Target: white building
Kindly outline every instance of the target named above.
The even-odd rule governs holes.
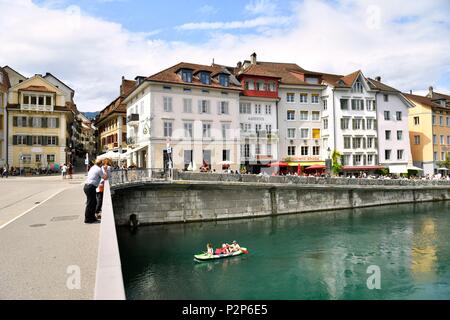
[[[172,160],[174,169],[198,169],[203,166],[207,166],[216,171],[222,171],[222,161],[231,162],[231,169],[238,170],[240,161],[239,138],[239,96],[241,89],[235,78],[226,68],[216,65],[210,66],[187,63],[180,63],[147,78],[138,77],[138,86],[124,99],[127,109],[127,137],[130,159],[128,164],[134,164],[140,167],[155,168],[168,168]],[[170,159],[167,151],[172,151]]]
[[[378,164],[378,145],[376,99],[376,92],[369,82],[364,76],[360,70],[346,76],[323,74],[322,79],[324,84],[328,86],[324,91],[322,98],[326,101],[324,105],[323,117],[325,122],[325,127],[323,137],[325,145],[332,150],[336,150],[342,154],[341,163],[344,167],[344,171],[371,171],[382,168]]]
[[[400,91],[381,83],[381,78],[377,76],[376,80],[369,79],[370,84],[377,90],[376,97],[376,104],[378,124],[378,140],[379,164],[388,168],[390,173],[400,174],[408,172],[408,165],[412,167],[412,160],[408,124],[408,109],[415,106],[407,99],[403,95]]]

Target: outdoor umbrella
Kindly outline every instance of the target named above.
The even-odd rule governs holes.
[[[272,163],[268,166],[273,167],[288,167],[288,163],[284,162],[275,162],[273,163]]]
[[[217,163],[220,165],[230,165],[235,163],[231,161],[230,161],[222,161]]]

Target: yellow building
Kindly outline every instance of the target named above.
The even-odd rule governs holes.
[[[123,151],[127,149],[127,143],[126,106],[122,103],[125,97],[131,92],[135,85],[135,81],[129,80],[122,78],[122,84],[120,88],[120,96],[118,97],[105,108],[100,113],[94,125],[98,128],[99,139],[98,144],[99,148],[98,153],[104,153],[110,151]]]
[[[10,167],[22,168],[26,171],[49,168],[57,170],[59,166],[67,161],[67,142],[70,138],[69,129],[73,119],[73,114],[66,101],[64,92],[55,86],[40,75],[36,75],[30,78],[23,80],[12,86],[9,91],[7,108],[8,116],[8,163]]]
[[[408,99],[414,103],[415,107],[409,109],[409,127],[412,157],[414,165],[423,169],[425,175],[439,173],[448,173],[440,169],[440,162],[446,160],[446,156],[450,154],[450,108],[444,104],[439,104],[427,97],[409,94],[404,94]]]
[[[10,86],[8,74],[4,69],[0,67],[0,168],[6,165],[6,125],[5,108],[7,104],[7,100],[8,90]]]

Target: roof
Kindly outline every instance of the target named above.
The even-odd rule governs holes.
[[[450,102],[450,95],[448,95],[440,93],[433,91],[432,94],[431,98],[429,93],[428,95],[427,93],[427,97],[432,99],[434,100],[438,100],[442,99],[449,100]]]
[[[42,77],[45,78],[49,76],[51,76],[64,85],[68,88],[73,92],[75,92],[75,90],[74,90],[69,86],[58,78],[51,73],[47,72],[45,76]]]
[[[433,102],[430,98],[411,94],[403,93],[404,96],[408,99],[414,102],[419,103],[426,106],[434,108],[438,107],[439,108],[443,108],[442,106],[437,103]]]
[[[42,92],[55,93],[55,91],[53,91],[44,86],[36,86],[32,85],[25,88],[19,89],[19,91],[27,91]]]
[[[1,89],[6,92],[9,88],[10,87],[10,83],[8,74],[4,69],[0,67],[0,73],[2,73],[3,77],[3,83],[0,84],[0,89]]]
[[[400,91],[381,82],[370,78],[368,78],[368,79],[370,83],[376,89],[383,91],[398,93],[400,93]]]
[[[236,85],[230,80],[230,86],[228,87],[220,85],[219,81],[215,79],[211,79],[211,84],[204,84],[197,78],[193,76],[192,83],[185,83],[177,73],[181,69],[189,69],[193,70],[193,75],[201,71],[206,71],[216,75],[220,73],[225,73],[231,75],[227,68],[217,65],[211,65],[213,66],[195,64],[191,63],[182,62],[178,64],[153,75],[146,78],[146,81],[159,82],[164,82],[173,84],[192,85],[217,89],[222,89],[241,90],[241,87]]]
[[[127,96],[129,94],[133,91],[136,85],[136,81],[132,80],[123,79],[122,82],[121,89],[121,93],[123,96]]]

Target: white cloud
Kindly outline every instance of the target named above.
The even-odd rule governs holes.
[[[270,15],[274,13],[277,9],[277,5],[275,1],[273,0],[253,0],[245,6],[245,8],[249,13],[257,15]]]
[[[259,17],[254,19],[249,20],[226,22],[203,22],[187,23],[180,26],[176,27],[176,29],[181,30],[216,30],[220,29],[224,30],[239,29],[246,29],[265,26],[270,26],[279,27],[287,24],[290,22],[290,18],[286,17]]]
[[[198,12],[203,15],[213,15],[217,13],[218,11],[218,9],[210,5],[204,5],[198,9]]]
[[[205,42],[198,44],[149,39],[149,34],[129,32],[119,24],[110,22],[73,10],[42,8],[27,0],[13,2],[0,0],[0,31],[0,65],[9,65],[25,75],[50,72],[54,74],[76,90],[75,99],[80,110],[89,111],[99,110],[117,96],[122,74],[131,79],[138,75],[149,75],[182,61],[209,64],[214,57],[217,63],[235,65],[238,60],[248,59],[250,54],[256,51],[260,60],[294,62],[307,69],[345,74],[361,68],[366,76],[374,77],[380,75],[386,83],[405,91],[427,90],[428,86],[432,85],[442,91],[450,92],[450,84],[440,80],[450,73],[450,28],[446,14],[450,8],[450,4],[444,0],[414,2],[397,0],[373,1],[342,0],[335,6],[329,1],[306,0],[299,2],[291,8],[293,15],[288,26],[280,29],[274,21],[250,19],[255,29],[264,28],[264,33],[249,33],[254,30],[248,26],[246,34],[232,34],[233,27],[249,25],[238,21],[205,26],[214,31]],[[405,21],[398,24],[392,21]]]

